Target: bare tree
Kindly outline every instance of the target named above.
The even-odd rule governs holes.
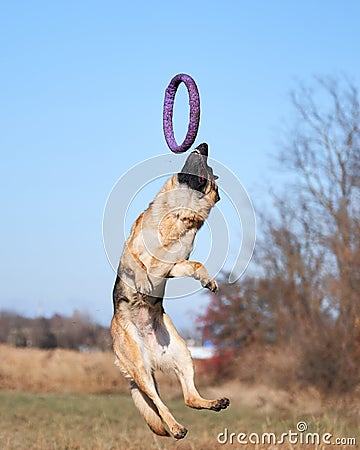
[[[324,259],[323,272],[327,286],[324,286],[324,297],[336,311],[338,330],[344,333],[349,341],[354,340],[355,320],[359,312],[359,285],[355,282],[360,268],[355,265],[359,247],[359,231],[360,207],[359,203],[360,155],[360,109],[358,92],[355,86],[347,81],[344,87],[338,79],[317,80],[316,91],[323,91],[326,110],[321,111],[315,102],[316,92],[302,87],[299,92],[292,94],[292,101],[299,118],[293,138],[282,153],[282,158],[287,167],[296,174],[295,191],[298,220],[303,221],[303,212],[307,212],[306,225],[312,231],[311,246],[320,250]]]
[[[255,253],[255,260],[260,273],[255,277],[246,279],[235,285],[220,284],[220,296],[212,299],[209,308],[201,319],[207,333],[221,345],[242,346],[249,330],[266,342],[273,341],[289,343],[300,356],[298,375],[301,380],[315,384],[328,392],[350,390],[360,382],[360,134],[360,107],[358,91],[354,84],[344,79],[316,79],[313,88],[301,86],[290,95],[295,114],[294,124],[279,153],[280,168],[286,168],[287,182],[284,189],[274,195],[274,211],[270,214],[264,214]]]
[[[344,79],[317,79],[314,88],[301,87],[290,95],[296,115],[295,124],[280,154],[280,162],[290,173],[291,181],[286,187],[286,191],[275,198],[277,217],[265,220],[265,238],[260,248],[261,260],[264,266],[266,278],[273,292],[273,304],[280,331],[286,331],[286,324],[290,325],[292,335],[308,337],[308,350],[318,343],[319,349],[313,358],[321,364],[333,360],[333,370],[327,370],[329,388],[336,373],[358,373],[358,346],[360,335],[359,323],[360,311],[360,267],[359,262],[360,232],[360,108],[358,91],[355,85]],[[320,371],[319,376],[324,378],[324,372]]]
[[[202,326],[203,332],[203,340],[210,340],[221,349],[226,348],[231,348],[235,353],[240,349],[250,344],[255,341],[260,342],[268,342],[273,340],[275,335],[274,328],[274,324],[269,309],[267,298],[262,287],[263,281],[248,277],[248,278],[239,283],[233,284],[226,282],[227,276],[223,276],[223,280],[219,280],[219,291],[218,295],[210,294],[211,300],[209,305],[204,314],[198,318],[198,323]]]

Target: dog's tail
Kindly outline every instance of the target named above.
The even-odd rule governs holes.
[[[144,392],[140,390],[137,384],[133,381],[131,381],[130,387],[133,400],[136,406],[152,431],[156,434],[160,436],[171,436],[165,428],[157,408],[153,402]]]

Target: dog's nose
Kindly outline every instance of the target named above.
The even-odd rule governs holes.
[[[201,143],[199,146],[198,145],[194,151],[201,154],[202,155],[207,157],[208,155],[208,144],[206,143]]]

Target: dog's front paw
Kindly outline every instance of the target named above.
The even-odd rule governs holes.
[[[146,272],[141,272],[141,275],[135,277],[135,287],[136,291],[142,294],[149,295],[152,291],[153,287],[151,282],[148,277]]]
[[[203,287],[208,289],[212,292],[216,293],[219,290],[217,282],[213,279],[210,278],[210,279],[202,281],[202,285]]]

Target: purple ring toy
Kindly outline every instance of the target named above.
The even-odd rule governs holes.
[[[178,74],[172,78],[165,92],[163,115],[163,127],[165,139],[170,150],[176,153],[182,153],[187,151],[193,144],[197,136],[200,118],[200,101],[198,89],[193,78],[186,74]],[[177,90],[181,82],[185,84],[188,90],[190,111],[189,123],[187,133],[185,138],[181,145],[178,145],[175,139],[173,128],[173,113],[174,101]]]

